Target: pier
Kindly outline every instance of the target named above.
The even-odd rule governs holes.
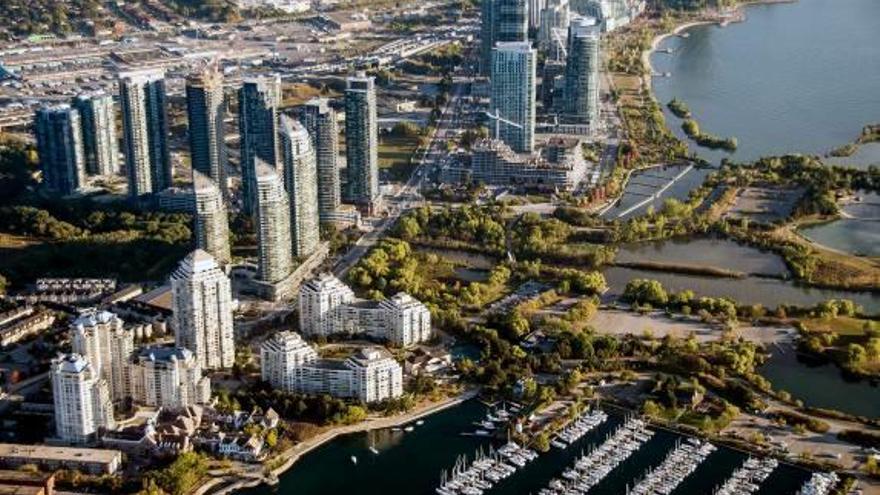
[[[775,469],[778,465],[778,461],[772,458],[762,459],[758,459],[749,457],[741,467],[737,469],[721,488],[715,491],[713,495],[749,495],[755,492],[759,489],[761,484]]]
[[[668,495],[688,476],[693,473],[706,458],[710,454],[716,450],[715,446],[708,442],[704,442],[693,438],[689,438],[686,442],[678,445],[658,467],[648,473],[645,478],[634,487],[629,493],[633,495]]]

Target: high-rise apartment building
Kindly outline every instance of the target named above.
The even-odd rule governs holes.
[[[130,395],[130,385],[129,362],[134,350],[134,336],[132,330],[124,327],[124,323],[115,313],[91,309],[80,314],[71,324],[71,339],[73,352],[87,358],[95,372],[106,381],[112,401],[117,404],[125,401]]]
[[[401,292],[379,303],[380,310],[384,316],[387,338],[390,342],[402,347],[407,347],[430,340],[432,336],[431,315],[427,307],[422,303],[410,295]]]
[[[186,81],[186,94],[189,141],[190,145],[192,169],[210,177],[216,182],[225,197],[228,185],[226,178],[227,157],[224,126],[225,105],[222,73],[213,65],[202,71],[190,75]]]
[[[120,74],[119,85],[123,127],[125,163],[129,189],[129,194],[133,197],[156,193],[171,186],[173,181],[173,172],[168,143],[168,128],[167,99],[163,71],[152,70]]]
[[[172,293],[173,321],[177,346],[192,350],[202,369],[209,370],[228,368],[234,364],[233,303],[230,280],[211,255],[204,250],[196,249],[182,260],[170,277]]]
[[[379,200],[378,155],[378,130],[375,85],[374,79],[361,72],[347,79],[347,88],[345,94],[346,135],[347,183],[346,201],[353,203],[371,211],[376,208]]]
[[[289,196],[292,247],[294,255],[300,257],[307,257],[317,249],[320,241],[320,222],[318,200],[318,183],[316,158],[311,139],[305,127],[298,121],[282,115],[280,125],[280,156],[283,168],[285,187]]]
[[[329,273],[323,273],[317,277],[302,284],[299,291],[298,299],[300,331],[307,335],[329,335],[340,332],[343,327],[341,307],[355,301],[355,296],[353,290],[336,277]]]
[[[564,61],[564,54],[567,48],[567,33],[570,20],[570,6],[568,0],[548,0],[548,5],[540,12],[540,21],[538,31],[538,44],[539,48],[546,56],[546,60],[557,61]]]
[[[119,173],[118,144],[115,116],[115,105],[111,95],[103,93],[90,93],[77,96],[74,100],[74,106],[79,111],[83,138],[83,145],[85,156],[85,170],[88,175],[109,176]]]
[[[599,110],[599,53],[600,31],[593,18],[573,17],[569,26],[567,62],[565,72],[565,96],[564,113],[566,118],[574,123],[593,123],[598,118]]]
[[[319,360],[318,352],[295,332],[283,331],[276,333],[261,346],[261,372],[262,380],[270,384],[275,388],[287,391],[294,391],[300,388],[304,380],[304,367],[313,364]]]
[[[100,430],[115,428],[113,408],[106,382],[94,368],[87,358],[77,354],[68,354],[52,360],[50,374],[52,384],[56,435],[61,441],[73,444],[86,444],[95,441]]]
[[[492,52],[491,91],[491,113],[495,115],[492,123],[495,129],[493,133],[517,152],[531,152],[534,148],[534,136],[536,113],[536,78],[537,54],[528,42],[498,42]]]
[[[85,160],[80,113],[67,104],[42,107],[36,111],[34,124],[40,167],[42,173],[43,185],[49,191],[63,195],[73,194],[85,185]]]
[[[336,113],[329,105],[328,99],[323,98],[316,98],[302,105],[299,112],[300,120],[308,132],[312,140],[312,145],[316,155],[318,181],[318,205],[322,223],[328,221],[328,217],[336,212],[341,202],[341,185],[338,162],[339,150],[338,129]]]
[[[194,227],[194,235],[197,248],[202,249],[212,255],[221,266],[227,266],[231,261],[228,216],[223,194],[215,181],[201,172],[193,169],[193,181],[195,204]]]
[[[529,6],[529,0],[484,0],[481,7],[481,54],[480,73],[487,76],[491,74],[492,60],[492,51],[497,42],[528,42]]]
[[[282,178],[274,168],[258,159],[256,163],[255,192],[255,217],[258,246],[258,280],[270,283],[278,282],[289,276],[293,268],[291,249],[292,245],[291,236],[290,207],[287,193]]]
[[[132,387],[132,398],[134,403],[154,407],[177,409],[209,403],[211,391],[209,378],[203,376],[201,366],[192,352],[187,349],[168,347],[150,347],[139,350],[131,365]]]
[[[268,77],[245,80],[239,92],[239,126],[241,138],[240,150],[241,156],[242,192],[242,204],[246,212],[253,213],[255,208],[256,166],[257,158],[275,168],[278,158],[277,136],[278,126],[278,109],[281,99],[280,77],[272,78]]]

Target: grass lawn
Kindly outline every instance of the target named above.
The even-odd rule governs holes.
[[[834,318],[817,318],[802,320],[802,322],[809,331],[816,332],[833,332],[840,335],[855,336],[863,336],[865,333],[865,323],[869,322],[875,327],[880,328],[877,323],[857,318],[842,316]]]
[[[378,153],[380,170],[386,169],[390,179],[394,181],[405,181],[412,173],[417,163],[416,157],[413,156],[421,141],[421,137],[381,136]]]

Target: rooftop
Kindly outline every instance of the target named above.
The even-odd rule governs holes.
[[[27,458],[54,461],[94,462],[103,463],[109,463],[117,461],[121,458],[121,452],[117,450],[65,447],[0,443],[0,458]]]

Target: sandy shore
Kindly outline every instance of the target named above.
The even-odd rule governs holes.
[[[365,421],[357,424],[330,429],[296,445],[278,456],[287,459],[284,463],[270,472],[267,476],[259,475],[255,472],[237,474],[227,480],[235,478],[239,481],[220,490],[213,493],[210,489],[214,486],[223,483],[215,478],[204,485],[197,491],[195,495],[227,495],[242,489],[257,486],[279,477],[305,455],[324,444],[342,435],[401,426],[457,405],[465,401],[476,397],[479,393],[479,389],[472,389],[457,396],[418,407],[406,414],[389,417],[370,417]],[[261,473],[263,466],[255,466]]]

